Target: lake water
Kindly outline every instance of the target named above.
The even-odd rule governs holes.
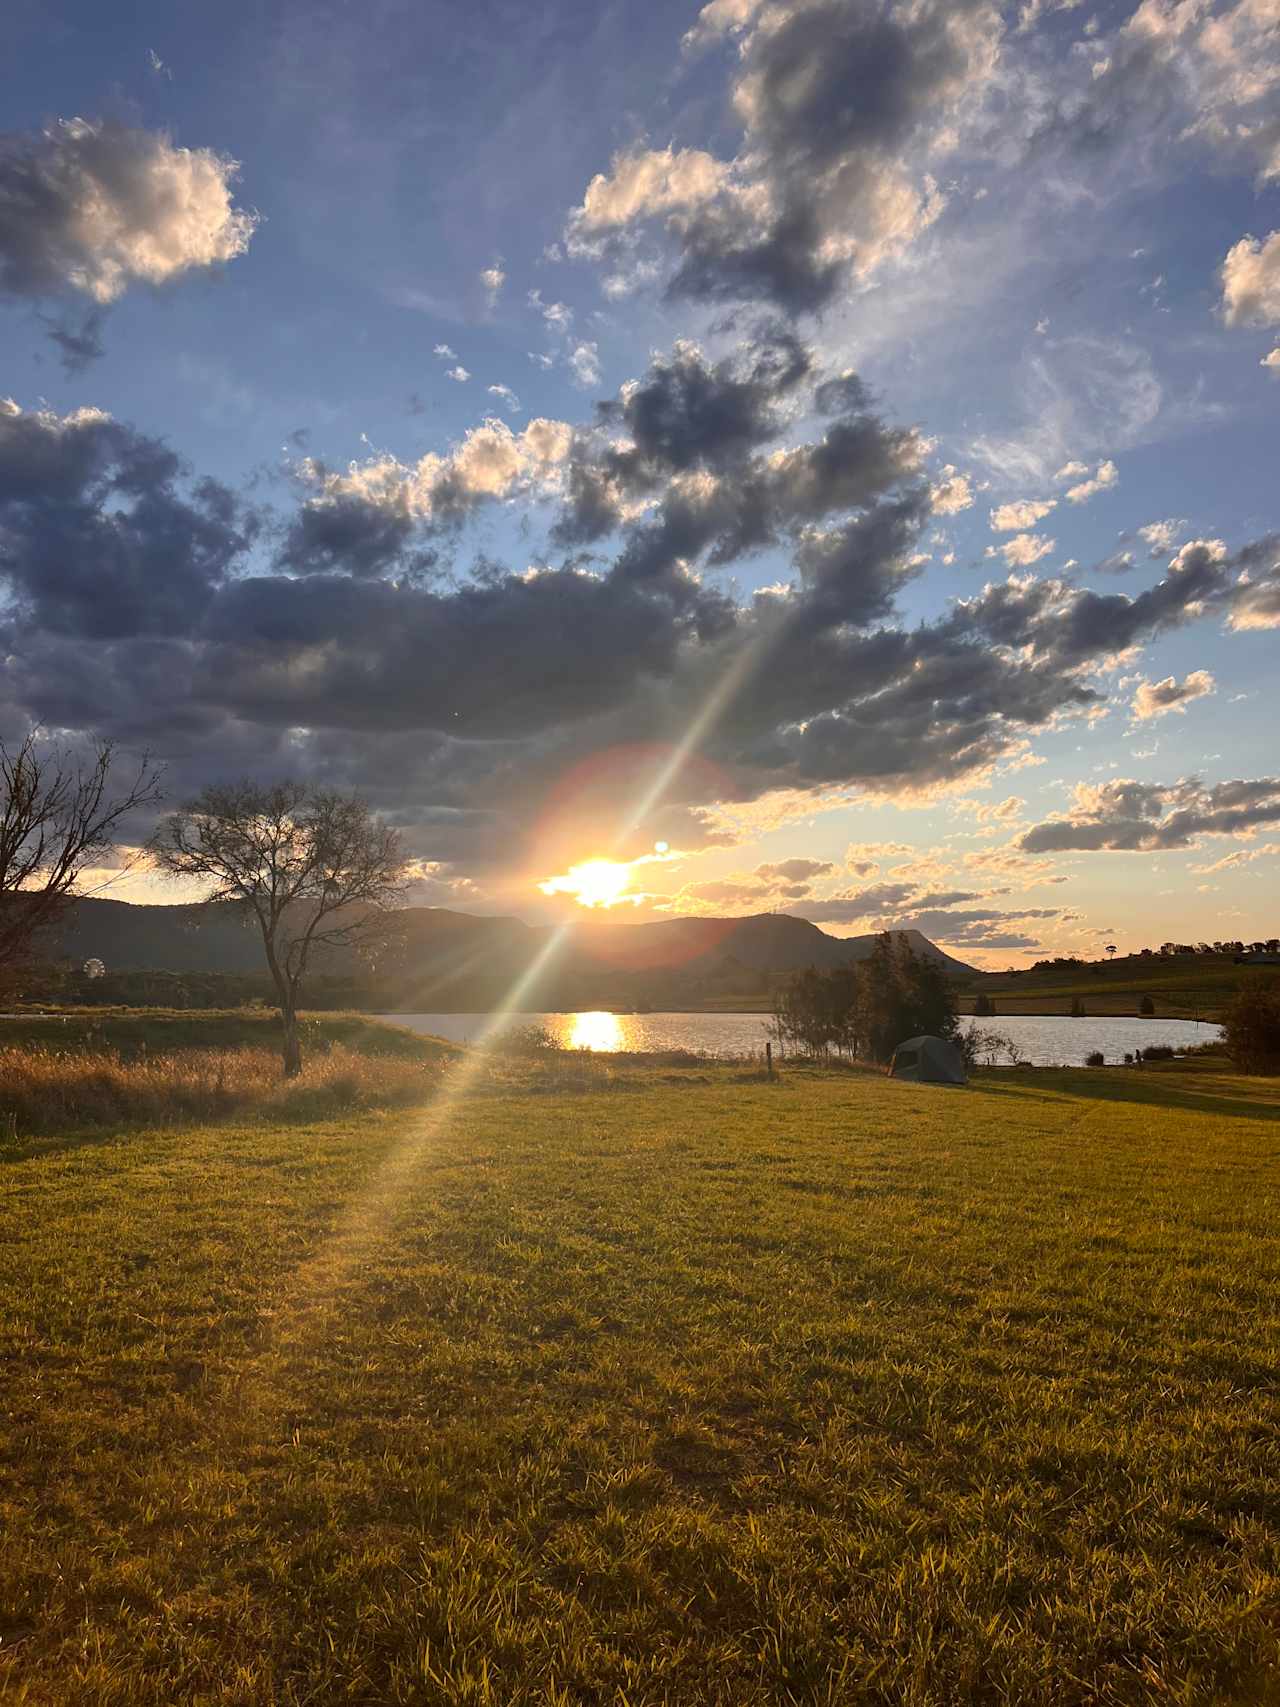
[[[769,1020],[766,1014],[728,1013],[675,1013],[619,1014],[605,1012],[515,1014],[504,1020],[505,1027],[544,1027],[562,1046],[607,1052],[687,1050],[707,1057],[736,1057],[763,1054]],[[1081,1065],[1089,1052],[1100,1050],[1110,1064],[1123,1060],[1124,1053],[1154,1044],[1183,1045],[1213,1041],[1221,1036],[1221,1027],[1208,1023],[1166,1019],[1000,1016],[991,1020],[963,1021],[1011,1037],[1024,1060],[1033,1065]],[[493,1022],[489,1014],[382,1014],[388,1022],[464,1044],[476,1041]]]

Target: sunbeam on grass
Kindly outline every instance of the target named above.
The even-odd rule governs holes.
[[[793,1070],[772,1086],[731,1069],[609,1068],[607,1093],[537,1092],[541,1066],[491,1062],[467,1093],[418,1108],[283,1127],[266,1122],[133,1134],[0,1166],[0,1698],[30,1705],[540,1702],[893,1704],[1267,1703],[1276,1673],[1280,1498],[1276,1097],[1262,1085],[1201,1067],[1112,1074],[991,1075],[966,1092]]]

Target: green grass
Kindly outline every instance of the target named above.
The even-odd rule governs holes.
[[[986,974],[958,981],[963,1011],[969,1012],[978,990],[995,1000],[998,1015],[1067,1014],[1073,997],[1081,1000],[1089,1017],[1137,1015],[1142,996],[1151,996],[1157,1017],[1218,1020],[1239,989],[1256,980],[1280,979],[1280,970],[1236,965],[1232,955],[1211,955],[1130,957],[1088,963],[1080,967]]]
[[[496,1080],[451,1107],[276,1130],[264,1124],[127,1134],[0,1165],[0,1701],[25,1704],[442,1704],[877,1703],[885,1706],[1280,1703],[1280,1087],[1196,1067],[991,1075],[957,1092],[862,1075],[789,1072],[774,1086],[729,1069],[608,1071],[599,1091],[554,1096]]]

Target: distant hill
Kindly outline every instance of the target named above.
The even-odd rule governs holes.
[[[322,968],[331,976],[353,980],[352,998],[406,1009],[488,1005],[501,999],[539,954],[552,947],[537,998],[551,1005],[577,1006],[587,1002],[723,1003],[737,995],[759,1001],[770,980],[810,966],[829,968],[868,957],[876,940],[873,935],[836,939],[802,918],[770,914],[741,918],[683,918],[634,925],[607,916],[583,918],[554,946],[552,930],[508,917],[471,915],[438,908],[405,908],[392,916],[392,929],[370,964],[348,953],[332,955]],[[254,976],[263,972],[260,939],[234,908],[194,904],[143,906],[98,897],[78,900],[44,945],[46,955],[78,964],[96,957],[113,973],[146,971]],[[916,951],[960,976],[972,971],[915,931],[906,933]]]

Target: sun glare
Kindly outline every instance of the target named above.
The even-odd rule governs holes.
[[[568,872],[540,884],[539,888],[546,894],[569,894],[581,905],[592,908],[612,906],[623,898],[631,877],[631,868],[628,864],[602,859],[593,859],[570,867]]]
[[[623,1029],[617,1015],[607,1011],[592,1011],[573,1014],[568,1043],[570,1048],[591,1050],[598,1052],[616,1052],[623,1047]]]

